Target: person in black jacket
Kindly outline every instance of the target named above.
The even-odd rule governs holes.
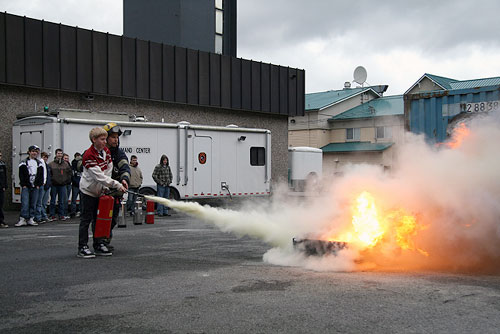
[[[122,183],[123,187],[128,190],[128,188],[130,181],[130,168],[127,156],[119,146],[119,137],[122,133],[121,129],[116,123],[110,122],[103,127],[108,133],[107,141],[106,145],[110,151],[113,165],[112,178]],[[110,194],[115,198],[115,204],[114,202],[111,230],[116,226],[120,207],[120,203],[124,194],[119,191],[115,191]],[[105,244],[110,251],[114,251],[114,247],[110,245],[112,235],[112,231],[111,231],[109,240],[105,240]]]
[[[2,153],[0,150],[0,227],[5,228],[9,226],[5,223],[4,216],[3,208],[5,192],[7,188],[7,172],[6,165],[2,159]]]
[[[71,185],[72,183],[71,200],[71,209],[70,216],[72,217],[77,216],[78,218],[80,211],[80,205],[77,206],[77,198],[79,195],[79,185],[81,177],[81,173],[78,169],[78,162],[82,160],[82,155],[77,151],[74,155],[74,159],[71,163],[72,171]]]
[[[39,150],[39,146],[33,145],[28,148],[28,156],[26,159],[22,160],[19,166],[19,170],[20,186],[22,187],[21,194],[21,213],[19,222],[15,224],[16,227],[29,225],[34,226],[38,225],[34,220],[36,213],[36,207],[39,191],[39,187],[43,185],[44,172],[41,163],[37,158]]]

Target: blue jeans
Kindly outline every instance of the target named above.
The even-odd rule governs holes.
[[[43,219],[47,219],[47,202],[49,197],[50,189],[45,189],[43,186],[39,188],[38,198],[37,202],[35,220],[39,221]]]
[[[79,187],[75,186],[72,186],[71,199],[71,213],[74,214],[80,211],[81,201],[81,199],[80,198],[80,203],[77,208],[77,198],[79,194]]]
[[[157,185],[157,196],[160,197],[168,199],[170,194],[170,190],[169,186],[165,186]],[[164,214],[168,214],[168,207],[161,204],[158,204],[157,207],[157,214],[160,215]]]
[[[63,217],[67,215],[67,196],[66,189],[67,189],[66,185],[61,185],[63,186],[52,186],[51,189],[50,210],[50,214],[52,217],[55,216],[55,210],[56,196],[58,199],[58,208],[59,218]]]
[[[26,219],[35,218],[36,214],[36,209],[39,190],[38,188],[31,188],[23,187],[21,193],[21,217]]]

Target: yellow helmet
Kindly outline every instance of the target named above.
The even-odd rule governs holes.
[[[108,134],[108,135],[111,133],[118,133],[119,137],[122,133],[121,128],[115,123],[114,122],[110,122],[103,126],[104,130],[109,133]]]

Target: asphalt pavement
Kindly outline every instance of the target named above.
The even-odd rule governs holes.
[[[270,247],[262,242],[221,232],[214,227],[179,213],[156,219],[153,225],[133,225],[130,218],[126,228],[114,229],[114,256],[82,259],[76,257],[77,249],[78,219],[44,224],[36,227],[13,227],[18,214],[10,211],[8,218],[9,228],[0,229],[0,333],[7,333],[328,333],[498,333],[500,326],[500,275],[476,275],[433,272],[317,272],[295,267],[280,267],[263,262],[262,256]]]

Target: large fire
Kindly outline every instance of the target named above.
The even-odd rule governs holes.
[[[417,247],[414,240],[420,230],[424,230],[425,226],[419,223],[416,217],[406,212],[402,209],[390,210],[382,210],[378,207],[375,199],[369,192],[364,191],[356,198],[352,207],[352,223],[348,230],[336,236],[329,236],[325,239],[346,242],[362,250],[374,249],[378,247],[391,248],[398,248],[405,251],[417,251],[423,255],[428,256],[427,252]]]

